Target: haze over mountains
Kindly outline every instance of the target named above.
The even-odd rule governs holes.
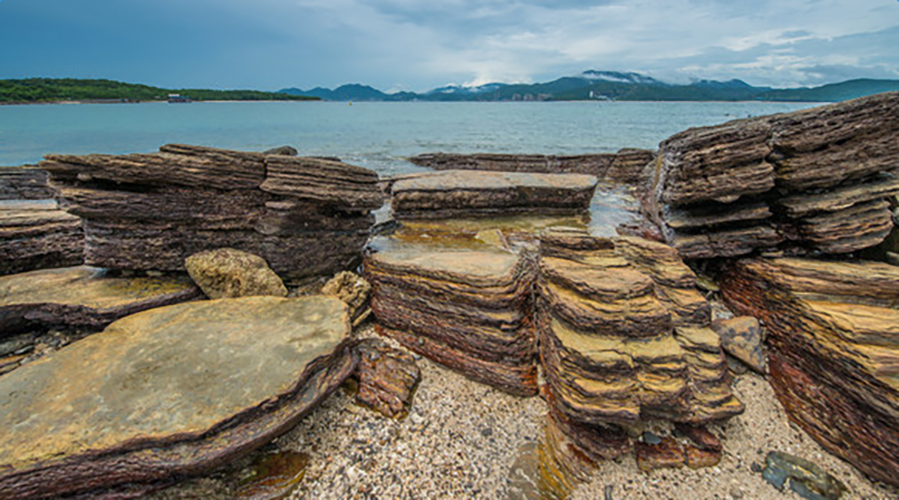
[[[667,83],[639,73],[589,70],[576,76],[564,77],[546,83],[520,84],[492,83],[475,87],[452,85],[438,88],[422,93],[407,92],[387,93],[366,85],[358,84],[343,85],[333,90],[319,87],[307,90],[288,88],[278,91],[284,94],[312,96],[331,101],[543,101],[578,100],[645,101],[744,101],[748,100],[781,101],[834,102],[889,91],[899,91],[899,80],[858,79],[810,88],[777,89],[768,87],[755,87],[737,79],[727,81],[701,80],[686,84]]]

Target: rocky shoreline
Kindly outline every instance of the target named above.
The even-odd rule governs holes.
[[[894,380],[899,359],[899,268],[886,263],[899,257],[893,225],[899,205],[897,92],[819,108],[689,130],[662,142],[658,152],[622,149],[618,154],[560,158],[529,155],[425,155],[414,160],[439,171],[388,180],[338,159],[299,157],[290,147],[260,154],[170,143],[155,154],[48,156],[39,169],[19,168],[0,175],[0,250],[8,256],[0,270],[0,489],[10,498],[90,497],[323,498],[790,498],[891,498],[899,494],[899,387]],[[389,198],[393,226],[376,237],[374,213]]]

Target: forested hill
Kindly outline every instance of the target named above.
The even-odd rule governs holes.
[[[134,84],[102,79],[64,79],[31,78],[0,80],[0,103],[29,103],[75,101],[118,101],[125,102],[166,100],[170,94],[178,94],[194,101],[209,101],[213,100],[234,101],[261,100],[298,101],[319,99],[315,97],[249,90],[179,89],[167,89],[138,84]]]

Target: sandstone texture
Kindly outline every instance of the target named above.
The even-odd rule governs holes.
[[[85,263],[113,269],[184,271],[184,261],[189,255],[216,248],[232,248],[261,256],[286,282],[298,281],[311,276],[332,274],[357,262],[374,220],[370,212],[383,204],[375,172],[335,161],[170,144],[151,154],[107,155],[48,155],[40,166],[50,172],[53,185],[58,187],[64,209],[83,218],[86,236]]]
[[[350,375],[355,365],[354,353],[343,346],[350,327],[345,305],[336,299],[318,296],[298,299],[259,297],[193,302],[146,311],[117,321],[103,331],[0,378],[0,490],[5,498],[46,498],[69,494],[93,495],[97,489],[121,486],[133,492],[143,486],[181,476],[201,473],[270,441],[287,430]]]
[[[825,448],[875,478],[893,485],[899,485],[899,390],[896,377],[899,358],[899,267],[873,262],[834,262],[805,259],[746,259],[734,264],[721,278],[721,293],[732,310],[758,317],[766,325],[770,378],[778,398],[792,419]]]
[[[766,373],[767,363],[764,348],[761,328],[758,319],[750,316],[743,316],[727,319],[720,319],[713,322],[712,327],[720,337],[722,346],[727,353],[736,358],[757,372],[762,374]]]
[[[399,220],[410,219],[434,219],[460,217],[520,214],[572,214],[586,211],[589,206],[598,181],[595,176],[580,174],[552,174],[478,171],[468,170],[449,170],[412,176],[393,182],[391,189],[391,207],[395,218]]]
[[[366,277],[373,287],[371,302],[379,332],[395,339],[408,348],[462,373],[471,378],[516,395],[534,395],[537,391],[536,337],[534,329],[531,296],[534,267],[528,258],[501,251],[453,249],[443,249],[420,245],[393,245],[368,255],[364,264]]]
[[[565,156],[514,154],[492,154],[488,153],[466,154],[433,153],[418,155],[408,159],[412,163],[437,170],[478,170],[512,172],[554,173],[573,173],[593,175],[599,179],[623,182],[634,182],[640,179],[644,167],[655,159],[655,152],[641,149],[626,148],[610,154],[592,154]]]
[[[324,295],[330,295],[338,298],[348,305],[351,318],[355,321],[362,318],[367,308],[371,292],[371,284],[367,282],[364,278],[350,271],[342,271],[326,282],[322,288],[320,293]]]
[[[200,298],[203,293],[186,277],[136,277],[128,278],[111,276],[107,270],[83,266],[70,268],[50,269],[0,277],[0,337],[30,329],[70,327],[77,328],[99,329],[120,318],[145,310]]]
[[[733,121],[717,126],[691,129],[675,135],[661,143],[646,201],[647,211],[661,226],[666,240],[677,248],[685,258],[733,257],[771,248],[783,248],[796,255],[821,254],[844,254],[879,244],[893,228],[887,199],[899,193],[899,143],[894,139],[899,131],[899,93],[891,92],[792,113]]]
[[[84,234],[81,220],[77,217],[59,209],[56,200],[0,200],[0,275],[14,274],[38,269],[76,266],[84,263]]]
[[[204,293],[210,299],[265,295],[287,297],[288,291],[283,282],[261,257],[230,248],[224,248],[197,253],[187,258],[185,264],[188,274]]]
[[[537,313],[541,361],[547,382],[548,400],[565,420],[602,427],[634,423],[642,419],[659,419],[699,424],[728,418],[743,412],[743,405],[732,395],[726,361],[718,337],[710,328],[710,306],[695,288],[695,275],[680,259],[676,250],[666,245],[634,237],[606,238],[591,236],[584,231],[558,228],[545,231],[541,236]],[[583,432],[570,437],[585,449],[594,448],[593,433]],[[652,454],[654,448],[643,451]]]

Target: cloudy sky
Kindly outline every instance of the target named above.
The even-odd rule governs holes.
[[[525,82],[546,81],[592,69],[636,71],[669,81],[740,78],[751,84],[785,87],[814,85],[862,77],[899,79],[899,0],[595,0],[0,0],[0,78],[45,77],[105,78],[170,87],[255,88],[273,91],[285,87],[334,87],[346,83],[366,83],[386,91],[405,90],[422,91],[450,83]]]

